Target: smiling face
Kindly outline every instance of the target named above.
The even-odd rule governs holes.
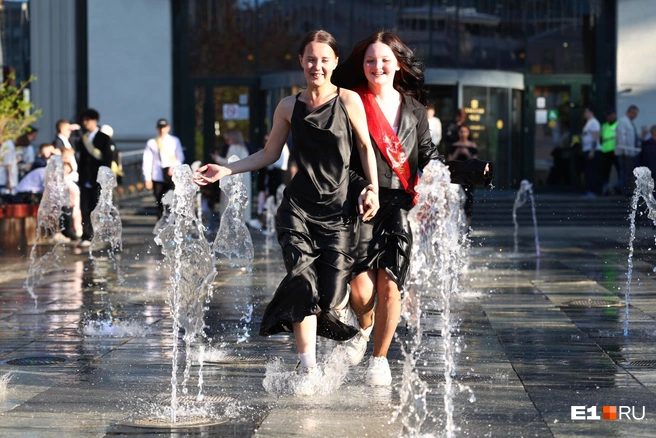
[[[298,57],[303,68],[308,86],[319,87],[330,82],[330,78],[334,69],[337,67],[338,59],[335,53],[331,47],[324,43],[313,41],[306,45],[303,55]]]
[[[400,70],[398,62],[391,48],[387,45],[381,42],[376,42],[368,46],[363,61],[363,67],[365,76],[370,84],[379,85],[384,85],[393,84],[394,79],[396,72]]]

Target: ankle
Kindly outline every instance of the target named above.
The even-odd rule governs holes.
[[[299,358],[301,363],[301,367],[306,368],[313,368],[317,366],[316,358],[316,354],[315,352],[311,352],[309,353],[299,353]]]

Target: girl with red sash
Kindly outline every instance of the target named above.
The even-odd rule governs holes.
[[[348,59],[335,70],[332,83],[356,91],[362,99],[367,117],[367,122],[375,153],[378,175],[380,210],[372,221],[360,225],[361,234],[354,277],[351,283],[350,303],[360,322],[360,333],[337,348],[345,348],[352,365],[359,363],[363,358],[371,331],[375,324],[373,353],[366,376],[367,384],[375,386],[389,386],[392,379],[386,356],[398,324],[401,310],[401,293],[409,266],[412,236],[407,216],[415,202],[418,174],[431,160],[440,159],[436,145],[432,145],[426,111],[427,96],[424,87],[424,65],[404,43],[391,32],[383,31],[375,34],[356,45]],[[483,177],[486,163],[477,160],[466,167],[469,172]],[[452,182],[459,175],[452,170]],[[378,301],[373,313],[375,295]]]
[[[361,100],[355,92],[334,86],[330,79],[338,60],[338,48],[335,39],[326,31],[312,31],[301,41],[299,59],[308,85],[304,91],[282,99],[274,113],[272,129],[264,149],[243,159],[224,166],[209,164],[198,169],[195,180],[199,186],[214,182],[225,176],[260,169],[277,161],[291,130],[298,171],[284,192],[284,198],[277,212],[276,229],[287,273],[264,312],[260,329],[260,335],[270,335],[282,332],[294,332],[300,359],[301,381],[296,389],[297,394],[310,395],[317,389],[316,335],[345,340],[357,333],[357,329],[343,323],[331,312],[346,306],[355,244],[356,198],[364,221],[374,216],[378,208],[375,156],[367,133],[366,118]],[[350,166],[353,156],[362,160],[366,180],[355,173]]]

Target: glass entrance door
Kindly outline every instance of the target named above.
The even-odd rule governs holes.
[[[535,103],[534,162],[536,179],[539,185],[572,185],[576,176],[575,169],[570,169],[572,136],[571,91],[569,85],[563,86],[535,86],[533,97]]]
[[[526,142],[530,150],[528,160],[524,162],[526,166],[531,166],[534,172],[525,172],[536,188],[543,187],[550,191],[558,191],[573,192],[582,190],[583,178],[582,174],[583,164],[579,138],[583,125],[583,108],[589,104],[591,75],[574,75],[532,76],[526,76],[525,112]]]
[[[198,83],[193,89],[194,101],[194,154],[195,159],[208,162],[212,153],[216,152],[223,156],[228,151],[224,135],[229,131],[237,131],[242,135],[251,153],[257,150],[259,139],[259,112],[252,84],[225,85],[218,81]]]

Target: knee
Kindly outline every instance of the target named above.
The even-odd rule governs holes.
[[[401,297],[400,291],[396,283],[392,279],[387,276],[386,281],[380,282],[377,288],[378,301],[384,301],[382,302],[400,301]]]

